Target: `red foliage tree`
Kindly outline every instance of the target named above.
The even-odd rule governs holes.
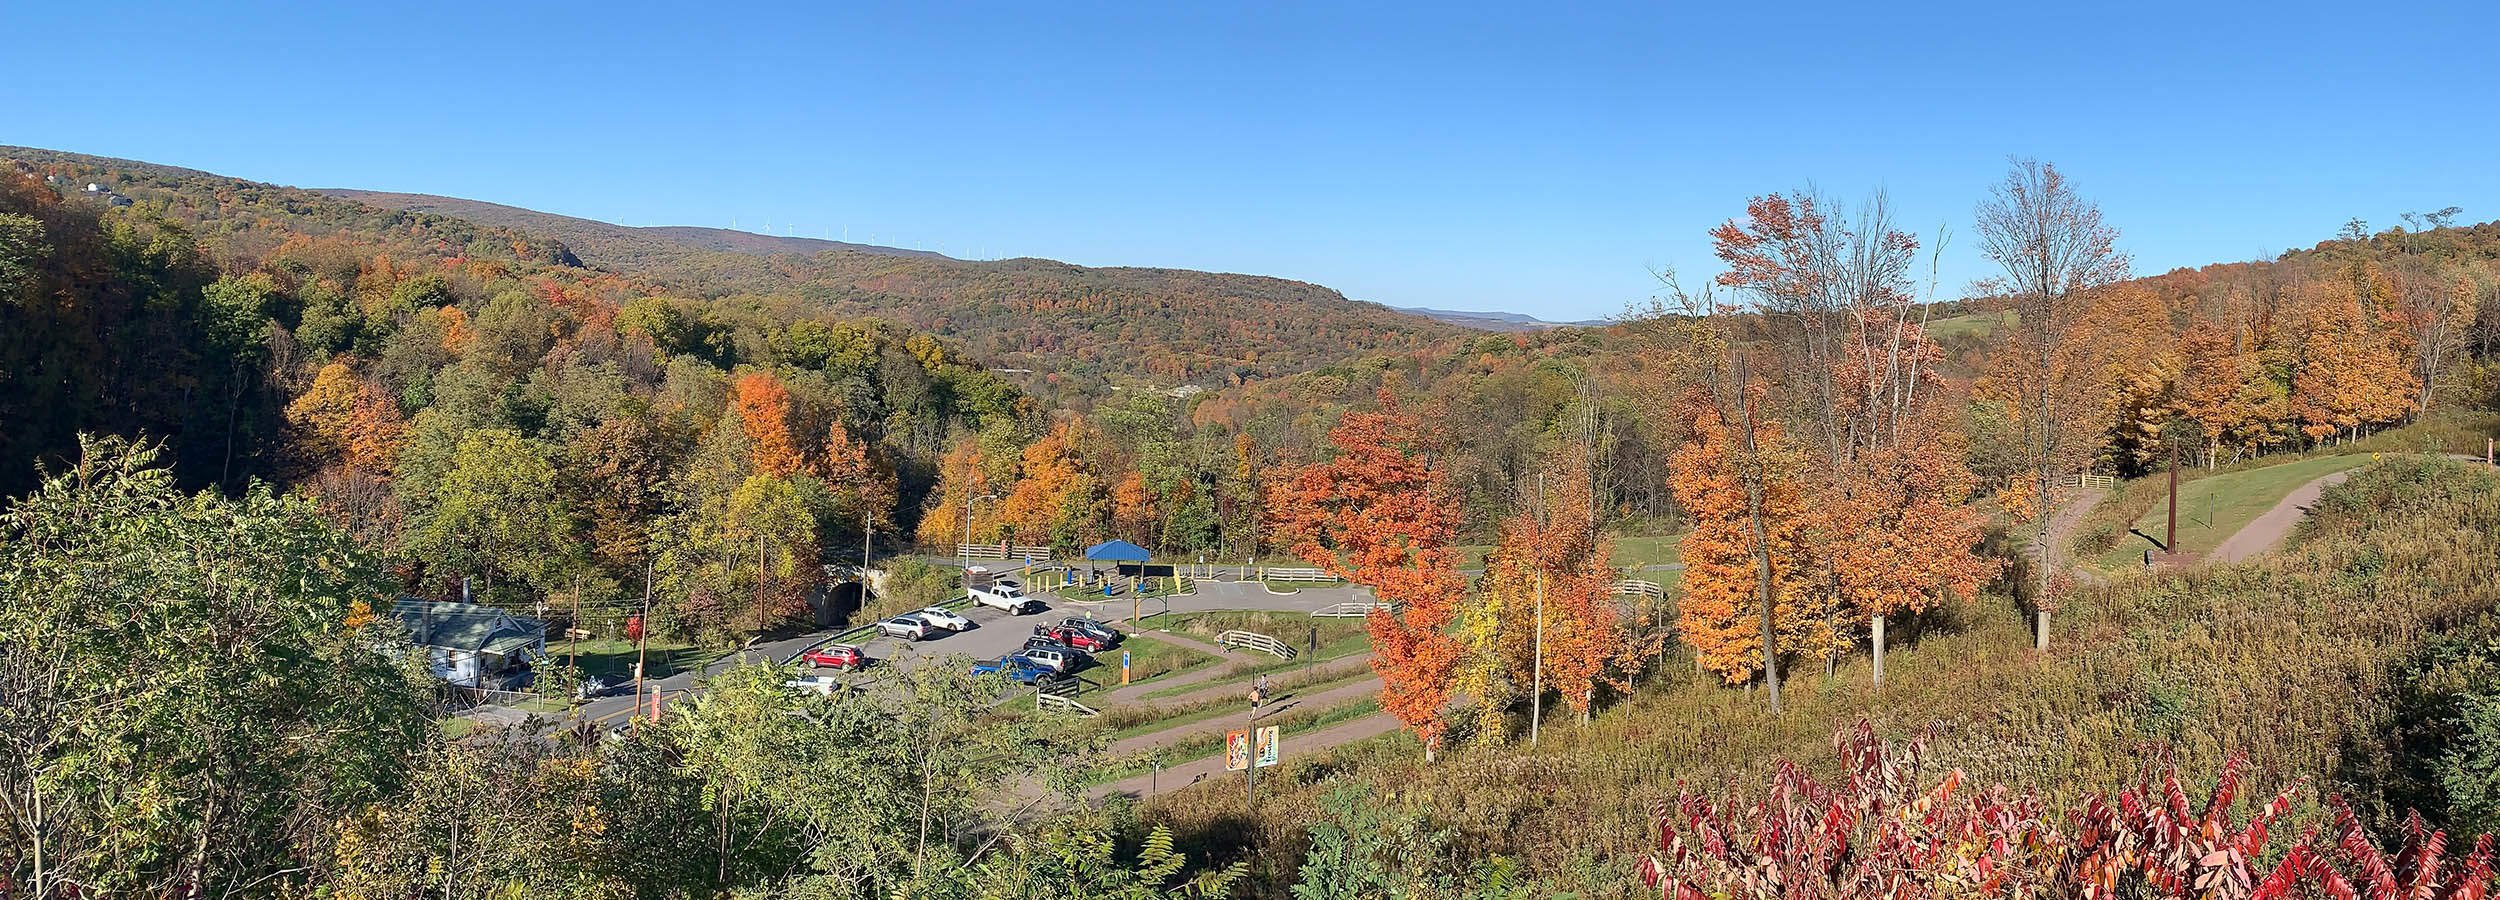
[[[1456,571],[1458,555],[1451,545],[1460,516],[1444,476],[1432,466],[1429,435],[1416,418],[1400,412],[1392,396],[1382,392],[1380,413],[1348,412],[1331,434],[1335,458],[1283,471],[1270,495],[1273,533],[1301,559],[1371,590],[1392,608],[1373,612],[1366,622],[1374,648],[1373,668],[1385,680],[1381,705],[1424,740],[1429,760],[1447,728],[1442,716],[1463,646],[1448,630],[1466,582]]]

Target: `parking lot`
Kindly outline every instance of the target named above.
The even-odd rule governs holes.
[[[1207,579],[1197,581],[1192,594],[1153,598],[1133,603],[1127,595],[1063,597],[1046,593],[1033,595],[1047,608],[1019,616],[992,607],[974,606],[959,611],[977,627],[961,634],[934,630],[928,638],[917,642],[882,636],[851,642],[864,648],[871,661],[869,673],[851,678],[907,671],[931,659],[958,656],[978,660],[1016,652],[1032,634],[1033,625],[1085,614],[1116,625],[1125,622],[1133,609],[1146,616],[1150,630],[1154,616],[1162,612],[1183,613],[1216,610],[1273,610],[1306,612],[1335,604],[1370,600],[1369,592],[1359,588],[1306,588],[1291,594],[1272,593],[1254,581]],[[850,630],[823,631],[762,643],[707,666],[706,674],[738,664],[764,661],[785,662]],[[634,710],[636,697],[628,695],[598,698],[579,706],[576,715],[595,720],[612,720]],[[1118,649],[1104,652],[1081,676],[1100,685],[1117,684]],[[681,673],[645,686],[644,704],[654,687],[671,700],[698,687],[694,673]]]

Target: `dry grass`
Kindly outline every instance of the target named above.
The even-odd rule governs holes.
[[[1819,671],[1791,678],[1784,715],[1773,718],[1757,694],[1692,681],[1688,670],[1654,674],[1638,693],[1583,727],[1549,722],[1542,747],[1460,751],[1436,765],[1420,766],[1409,737],[1367,744],[1281,771],[1254,820],[1228,792],[1184,792],[1158,800],[1148,813],[1209,849],[1238,841],[1262,848],[1254,869],[1288,873],[1325,787],[1350,783],[1431,811],[1471,852],[1515,858],[1528,873],[1591,879],[1574,887],[1605,897],[1626,891],[1630,860],[1655,841],[1649,809],[1683,781],[1759,780],[1782,758],[1829,776],[1836,765],[1828,741],[1836,726],[1864,717],[1896,737],[1936,723],[1940,759],[1983,780],[2023,784],[2059,800],[2117,786],[2159,745],[2192,771],[2211,771],[2234,749],[2252,755],[2255,796],[2284,779],[2305,775],[2336,791],[2361,783],[2347,749],[2377,728],[2391,668],[2422,640],[2465,615],[2500,604],[2500,478],[2454,463],[2402,458],[2374,465],[2322,498],[2317,516],[2284,555],[2245,565],[2119,582],[2078,593],[2055,618],[2055,638],[2048,654],[2031,652],[2020,613],[2000,597],[1941,614],[1887,660],[1887,682],[1880,691],[1868,684],[1863,660],[1852,658],[1827,679]]]

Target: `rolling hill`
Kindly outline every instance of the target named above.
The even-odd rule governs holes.
[[[971,261],[888,247],[692,227],[636,228],[472,200],[348,189],[307,190],[225,177],[179,167],[41,149],[0,146],[0,160],[73,167],[220,236],[253,233],[252,222],[275,214],[289,230],[387,246],[464,247],[483,241],[550,262],[582,265],[628,277],[654,292],[684,297],[753,299],[756,303],[801,302],[834,316],[881,319],[947,337],[993,367],[1030,370],[1029,386],[1054,393],[1092,393],[1121,380],[1214,386],[1297,372],[1380,354],[1432,348],[1466,337],[1472,329],[1348,298],[1324,286],[1276,277],[1145,267],[1089,267],[1042,259]]]
[[[1324,286],[1275,277],[1148,267],[1086,267],[1045,259],[961,260],[923,251],[709,228],[630,227],[472,200],[345,189],[323,189],[325,195],[390,209],[436,214],[559,240],[587,265],[632,275],[692,296],[798,296],[838,315],[881,318],[948,337],[999,367],[1030,370],[1052,389],[1090,391],[1122,376],[1158,383],[1225,384],[1295,372],[1380,353],[1420,349],[1479,330],[1513,330],[1521,325],[1482,317],[1463,319],[1417,314],[1349,298]]]

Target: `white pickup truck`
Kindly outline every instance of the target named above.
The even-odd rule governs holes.
[[[1040,601],[1027,595],[1021,583],[1013,579],[993,577],[984,567],[975,566],[966,570],[966,589],[973,603],[1001,609],[1013,614],[1022,614],[1039,611],[1045,607]]]

